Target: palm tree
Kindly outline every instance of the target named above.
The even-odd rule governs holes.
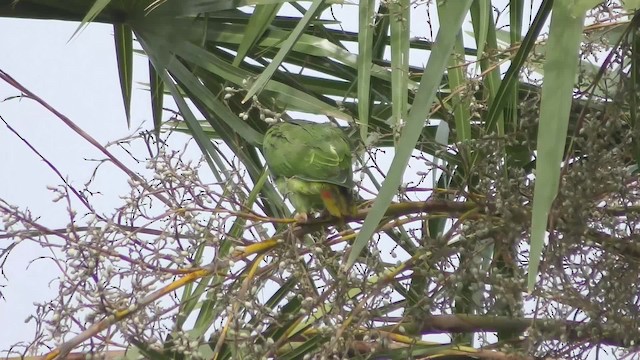
[[[176,280],[156,291],[138,287],[134,304],[94,295],[90,324],[77,321],[74,313],[56,317],[55,322],[69,321],[82,330],[49,354],[62,357],[83,343],[103,351],[110,340],[99,333],[115,326],[131,351],[155,358],[197,355],[209,358],[425,358],[429,356],[495,358],[512,351],[523,357],[543,354],[578,357],[604,344],[630,354],[638,335],[638,251],[635,242],[637,200],[636,53],[638,16],[616,2],[597,5],[593,2],[452,0],[423,4],[364,1],[357,4],[358,31],[345,31],[331,18],[332,2],[241,2],[178,0],[95,1],[0,0],[0,16],[113,24],[123,99],[128,113],[131,94],[131,65],[136,46],[149,58],[151,77],[149,82],[156,136],[163,131],[184,131],[193,136],[218,184],[213,189],[190,177],[192,168],[155,153],[178,186],[170,190],[130,173],[140,190],[138,201],[151,194],[166,207],[166,227],[110,224],[102,234],[83,229],[94,241],[90,247],[110,261],[122,253],[104,240],[118,234],[158,256],[139,272],[125,272],[135,285],[153,272],[159,285],[171,274]],[[362,176],[361,197],[369,200],[350,221],[354,229],[337,233],[327,219],[293,227],[289,210],[268,177],[260,151],[267,118],[288,120],[298,114],[322,116],[342,127],[358,146],[357,174]],[[416,19],[415,5],[438,15],[437,35],[431,40],[410,38],[410,23]],[[167,236],[192,239],[179,260],[161,257]],[[167,94],[174,100],[182,122],[163,122],[163,99]],[[389,148],[394,156],[388,170],[379,170],[378,153]],[[179,294],[174,307],[159,309],[154,306],[169,294]],[[437,333],[451,334],[451,342],[434,342],[424,336]],[[379,249],[401,253],[401,261],[391,262]],[[429,53],[425,67],[412,65],[410,59]],[[142,221],[143,208],[120,213]],[[201,194],[209,194],[215,206],[206,207]],[[154,245],[145,245],[144,236],[159,237]],[[174,189],[183,189],[188,196],[179,201]],[[15,208],[2,206],[2,211],[17,217]],[[417,182],[403,184],[403,176],[411,175]],[[202,212],[213,214],[203,225]],[[469,14],[472,30],[463,26]]]

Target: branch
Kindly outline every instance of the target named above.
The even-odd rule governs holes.
[[[628,339],[623,327],[607,326],[602,323],[547,319],[521,318],[513,318],[502,316],[478,315],[470,315],[459,314],[455,315],[430,315],[420,323],[410,321],[400,324],[409,332],[414,331],[423,334],[452,333],[495,332],[499,331],[519,333],[531,329],[544,335],[544,338],[560,340],[564,342],[598,342],[602,344],[620,347],[630,347],[630,339]],[[398,323],[384,328],[392,330],[398,327]],[[593,335],[593,329],[599,330],[599,337]],[[603,330],[606,326],[607,330]]]

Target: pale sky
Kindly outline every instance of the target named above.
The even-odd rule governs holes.
[[[127,135],[144,121],[146,130],[151,128],[149,94],[139,85],[134,85],[132,113],[132,130],[127,128],[119,86],[112,30],[110,25],[92,24],[77,36],[70,39],[78,24],[56,21],[38,21],[0,19],[0,48],[2,52],[0,68],[73,121],[103,144]],[[35,312],[33,302],[52,298],[58,284],[50,283],[59,271],[51,260],[38,260],[28,265],[27,261],[50,253],[29,242],[24,242],[13,251],[4,267],[6,279],[0,277],[0,290],[4,296],[0,301],[0,323],[5,324],[0,341],[0,357],[14,343],[33,339],[33,324],[24,324],[25,319]],[[13,127],[78,187],[88,180],[96,163],[88,162],[85,158],[105,158],[58,119],[33,101],[24,99],[0,102],[0,116]],[[52,226],[65,226],[68,222],[65,203],[51,203],[53,195],[45,186],[61,184],[61,180],[1,122],[0,124],[0,143],[4,152],[0,157],[3,166],[0,172],[0,197],[15,205],[32,210],[35,215],[41,216],[43,223]],[[117,196],[129,188],[121,172],[109,165],[103,166],[96,187],[105,195],[95,197],[93,201],[98,209],[110,213],[119,200]],[[148,82],[146,61],[143,57],[135,56],[134,81]],[[19,91],[0,81],[0,100],[19,95]],[[0,240],[0,248],[6,247],[11,240]]]

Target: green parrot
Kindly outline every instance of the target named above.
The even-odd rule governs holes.
[[[289,198],[297,213],[294,218],[299,222],[306,222],[310,213],[326,210],[332,215],[339,218],[354,215],[356,211],[353,193],[352,146],[345,133],[339,128],[327,123],[317,123],[301,120],[294,120],[289,122],[275,124],[268,129],[263,139],[263,154],[280,192]]]

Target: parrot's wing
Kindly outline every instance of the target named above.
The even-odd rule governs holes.
[[[352,158],[352,147],[350,141],[342,130],[329,124],[324,124],[302,121],[297,121],[290,123],[282,123],[272,126],[267,132],[263,141],[263,148],[265,159],[274,175],[291,178],[295,177],[302,180],[329,183],[351,189],[353,185]]]

